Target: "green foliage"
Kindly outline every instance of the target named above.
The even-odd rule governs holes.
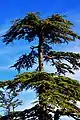
[[[7,33],[2,37],[4,37],[4,41],[7,45],[8,44],[14,40],[15,39],[21,39],[21,38],[29,41],[29,42],[33,41],[36,36],[39,37],[39,36],[43,36],[44,40],[45,41],[52,44],[57,43],[62,43],[66,42],[68,43],[70,41],[75,41],[74,37],[75,38],[79,38],[77,34],[74,33],[71,29],[71,27],[74,25],[69,21],[64,19],[64,17],[59,15],[59,14],[52,15],[52,16],[45,19],[41,19],[39,14],[35,13],[29,13],[22,19],[18,19],[14,21],[11,27]]]
[[[47,53],[49,54],[45,57],[45,61],[50,62],[51,62],[51,65],[56,67],[57,71],[55,71],[59,74],[62,74],[60,73],[65,74],[67,72],[74,74],[73,70],[79,70],[80,66],[80,54],[75,53],[71,52],[61,52],[51,51]]]
[[[1,88],[0,93],[0,107],[6,109],[9,115],[12,110],[14,113],[14,109],[20,105],[22,105],[22,101],[18,99],[17,95],[18,97],[18,93],[16,92],[14,91],[16,90],[11,89],[13,90],[9,89],[8,89],[4,87],[5,88]]]
[[[1,120],[8,120],[8,117],[11,117],[11,120],[14,118],[14,120],[25,120],[25,119],[28,119],[28,120],[40,120],[40,117],[44,118],[42,120],[45,120],[45,117],[46,117],[46,120],[52,120],[52,118],[50,114],[49,115],[47,111],[42,111],[42,110],[39,105],[36,105],[30,109],[26,109],[24,111],[18,111],[14,113],[14,115],[12,113],[9,116],[3,116],[3,117],[1,117]],[[40,112],[43,113],[43,116],[40,115]],[[15,116],[15,117],[14,117]]]
[[[13,85],[15,87],[13,88],[19,92],[23,90],[23,89],[27,89],[26,90],[30,88],[36,91],[37,95],[37,97],[41,97],[41,101],[44,106],[46,105],[48,105],[46,106],[51,105],[53,109],[58,108],[62,109],[65,112],[75,113],[79,115],[80,114],[80,110],[76,105],[77,101],[80,101],[80,83],[78,81],[70,79],[70,78],[62,76],[56,76],[55,74],[42,72],[38,72],[28,73],[29,72],[16,76],[16,78],[12,81],[8,82],[8,87],[9,89],[12,88]],[[5,83],[7,84],[7,80]]]
[[[37,63],[39,57],[40,49],[39,51],[40,45],[42,50],[43,48],[43,61],[47,61],[46,62],[51,60],[52,64],[51,65],[56,67],[57,71],[55,71],[59,74],[65,74],[66,72],[75,73],[71,70],[74,69],[78,69],[79,66],[80,68],[80,64],[79,62],[80,56],[79,54],[71,53],[56,52],[52,50],[53,45],[55,44],[68,43],[72,41],[75,41],[76,37],[78,39],[80,38],[77,34],[72,31],[73,24],[69,21],[67,20],[62,16],[58,14],[53,15],[50,17],[44,19],[40,18],[40,14],[38,13],[28,13],[24,18],[15,20],[12,24],[12,25],[5,35],[3,35],[3,43],[4,41],[7,45],[8,44],[12,42],[17,39],[22,39],[32,42],[35,38],[37,42],[39,38],[40,43],[36,42],[38,43],[37,46],[33,46],[29,48],[31,48],[31,52],[28,54],[26,54],[22,55],[12,67],[15,67],[20,73],[20,71],[23,67],[24,70],[26,67],[27,71],[30,67],[31,69],[35,63]],[[68,61],[68,63],[61,62],[64,60]],[[72,67],[69,65],[72,64]],[[69,63],[71,64],[68,64]]]

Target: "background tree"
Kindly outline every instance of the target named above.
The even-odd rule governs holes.
[[[41,18],[39,13],[28,13],[24,18],[13,21],[12,25],[10,28],[3,37],[3,43],[4,41],[7,45],[8,44],[18,39],[18,40],[23,39],[29,42],[31,42],[35,40],[37,41],[37,45],[33,45],[30,47],[31,51],[32,52],[22,55],[12,67],[14,67],[20,72],[21,68],[29,70],[28,69],[33,67],[33,65],[39,63],[37,69],[40,72],[32,73],[25,73],[21,75],[16,77],[15,80],[6,83],[8,83],[10,89],[13,85],[15,88],[19,87],[20,91],[24,88],[29,89],[27,88],[32,88],[36,90],[36,92],[38,95],[39,101],[38,105],[40,106],[38,110],[38,114],[37,114],[35,119],[44,120],[51,119],[53,118],[49,116],[49,111],[53,112],[55,107],[58,109],[54,112],[54,120],[58,119],[62,115],[68,115],[73,116],[76,120],[75,116],[79,116],[80,110],[76,105],[76,101],[80,101],[80,94],[79,96],[80,90],[80,86],[79,82],[75,81],[72,80],[72,79],[61,76],[59,75],[65,75],[67,71],[68,72],[74,74],[74,70],[79,70],[80,64],[80,54],[78,54],[70,52],[61,52],[53,51],[53,47],[55,43],[56,44],[68,43],[77,39],[80,39],[80,37],[72,30],[73,24],[62,16],[58,14],[53,15],[45,19]],[[52,66],[55,66],[56,70],[55,72],[57,75],[46,73],[44,71],[44,61],[49,62],[50,62]],[[34,116],[33,114],[33,118],[34,120]],[[5,85],[5,81],[4,84]]]
[[[20,105],[22,105],[22,101],[18,99],[18,93],[13,90],[13,91],[9,89],[5,88],[4,88],[0,90],[0,107],[4,108],[5,109],[6,109],[8,116],[12,111],[14,114],[14,109]]]

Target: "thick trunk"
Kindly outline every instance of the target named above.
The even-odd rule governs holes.
[[[44,71],[43,60],[43,41],[40,36],[39,41],[38,54],[39,55],[38,59],[39,63],[39,71],[42,72]],[[39,95],[39,101],[40,109],[39,113],[40,112],[39,120],[44,120],[44,118],[43,115],[44,117],[43,110],[44,108],[42,104],[42,99]],[[39,91],[39,94],[41,94],[41,91],[43,90]]]
[[[41,37],[39,39],[39,45],[38,49],[39,59],[38,57],[39,63],[39,71],[42,72],[44,71],[43,60],[43,41]],[[43,89],[42,85],[39,89],[39,94],[42,94]],[[42,107],[42,99],[39,95],[39,103]]]
[[[38,50],[39,58],[39,71],[43,72],[44,71],[43,60],[43,48],[42,44],[43,46],[43,42],[41,38],[39,38],[39,46]]]
[[[39,101],[40,109],[39,114],[40,112],[39,120],[49,120],[47,119],[51,120],[51,117],[50,119],[49,115],[46,110],[47,108],[46,104],[43,104],[43,99],[40,95],[39,97]],[[43,40],[40,36],[39,41],[39,46],[38,50],[39,58],[39,70],[40,72],[44,72],[43,58]],[[43,94],[41,93],[44,92],[44,88],[43,85],[39,87],[39,95]]]

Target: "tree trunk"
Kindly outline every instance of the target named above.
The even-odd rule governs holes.
[[[9,104],[7,108],[8,112],[8,116],[10,113],[10,106]]]
[[[43,41],[40,37],[39,39],[39,46],[38,50],[39,58],[39,71],[43,72],[44,71],[43,60]]]
[[[38,57],[39,61],[39,70],[40,72],[44,72],[43,58],[43,40],[40,36],[39,41],[39,46],[38,51],[39,59]],[[47,117],[46,111],[45,107],[46,109],[45,105],[41,104],[43,103],[43,100],[41,96],[39,96],[39,101],[40,109],[39,114],[40,112],[39,116],[39,120],[48,120]],[[39,95],[43,93],[42,92],[44,88],[41,86],[40,85],[39,91]]]
[[[59,120],[60,116],[60,111],[57,109],[54,115],[54,120]]]
[[[39,61],[39,71],[42,72],[44,71],[44,66],[43,66],[43,41],[41,37],[39,37],[39,47],[38,47],[38,55],[39,55],[38,60]],[[44,118],[43,118],[43,109],[45,108],[42,106],[42,98],[39,96],[39,105],[40,105],[40,111],[39,111],[39,120],[43,120]],[[40,95],[42,90],[41,91],[39,90],[39,95]],[[39,88],[40,89],[40,88]]]
[[[8,120],[11,120],[10,115],[10,103],[7,107],[8,113]]]
[[[13,114],[14,112],[15,107],[13,105]]]

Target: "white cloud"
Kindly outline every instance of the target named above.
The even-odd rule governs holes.
[[[65,116],[60,117],[61,120],[75,120],[71,117]]]
[[[77,100],[77,105],[76,105],[79,109],[80,107],[80,102],[78,101]]]
[[[72,78],[72,79],[76,79],[76,80],[80,81],[80,69],[79,71],[75,71],[75,74],[74,75],[72,74],[67,73],[66,76]]]

